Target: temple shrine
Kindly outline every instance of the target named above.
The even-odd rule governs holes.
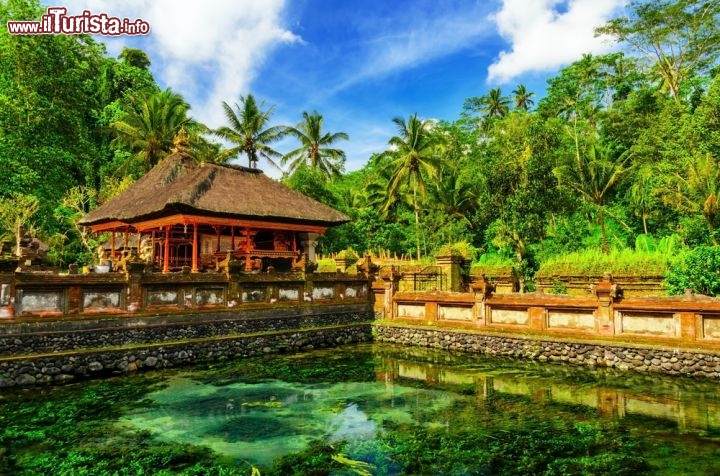
[[[233,257],[241,262],[245,271],[261,271],[271,267],[279,271],[288,271],[297,266],[303,257],[314,262],[315,240],[329,228],[350,221],[347,216],[264,175],[261,170],[239,166],[197,162],[188,152],[186,135],[182,129],[175,141],[173,152],[123,192],[89,213],[79,222],[96,233],[110,233],[109,249],[100,251],[120,270],[132,251],[163,272],[176,271],[188,266],[192,272],[220,268]]]

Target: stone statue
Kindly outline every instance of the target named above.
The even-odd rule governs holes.
[[[140,244],[140,251],[139,255],[141,260],[147,263],[151,262],[153,257],[153,253],[152,244],[150,240],[146,238],[143,238]]]
[[[107,255],[106,251],[103,246],[99,246],[97,250],[98,263],[102,264],[103,262],[107,260]]]

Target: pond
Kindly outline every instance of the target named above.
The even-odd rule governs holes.
[[[88,474],[289,475],[437,474],[442,475],[491,474],[668,474],[720,474],[720,387],[719,383],[454,354],[418,348],[367,344],[281,356],[273,356],[192,368],[158,371],[56,387],[0,392],[0,474]]]

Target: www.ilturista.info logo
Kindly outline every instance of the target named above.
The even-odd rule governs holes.
[[[149,23],[141,19],[137,19],[132,21],[126,18],[122,19],[110,16],[104,13],[98,14],[92,14],[86,9],[81,15],[69,16],[65,7],[49,7],[46,14],[41,15],[41,21],[7,21],[8,32],[13,35],[67,34],[95,34],[112,36],[127,35],[147,35],[151,29]]]

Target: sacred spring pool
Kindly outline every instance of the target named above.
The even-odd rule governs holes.
[[[427,474],[450,475],[483,474],[667,474],[720,474],[720,384],[714,382],[588,369],[376,344],[364,344],[291,355],[275,355],[194,368],[151,372],[62,386],[0,392],[0,474],[90,474],[220,474],[337,474]]]

